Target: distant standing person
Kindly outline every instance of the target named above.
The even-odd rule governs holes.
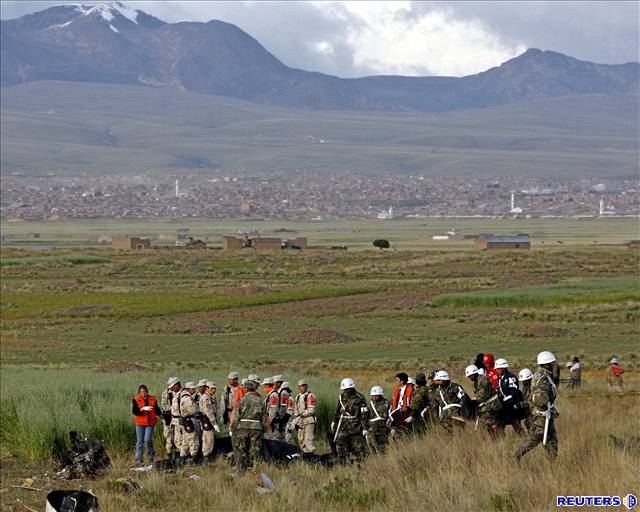
[[[610,366],[607,372],[606,378],[607,378],[608,387],[610,391],[623,392],[623,380],[622,375],[624,374],[624,370],[621,366],[620,361],[618,357],[613,357],[610,362]]]
[[[579,359],[577,356],[573,358],[571,366],[569,367],[570,379],[570,386],[572,389],[581,387],[581,368]]]
[[[132,399],[132,412],[134,416],[136,429],[136,448],[135,459],[136,463],[143,463],[143,450],[145,443],[147,447],[149,462],[153,463],[155,457],[155,453],[153,443],[153,434],[154,428],[157,422],[157,417],[162,415],[155,396],[150,394],[146,385],[143,384],[139,386],[137,395]]]

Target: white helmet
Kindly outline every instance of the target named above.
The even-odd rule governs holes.
[[[434,377],[434,381],[437,380],[443,380],[449,381],[450,379],[448,372],[443,370],[437,371]]]
[[[478,374],[481,375],[486,376],[486,370],[483,368],[478,368]]]
[[[371,388],[370,395],[373,396],[383,396],[384,394],[383,388],[380,386],[376,385]]]
[[[478,374],[479,370],[477,366],[472,364],[472,365],[467,366],[465,370],[465,376],[468,377],[472,375]]]
[[[618,357],[613,357],[610,362],[610,364],[613,364],[620,365],[620,361]]]
[[[556,357],[555,356],[552,352],[548,351],[544,351],[539,353],[537,357],[537,361],[538,365],[542,365],[551,363],[556,361]]]
[[[521,370],[520,371],[518,375],[518,380],[521,382],[532,379],[533,377],[533,373],[530,369],[526,368],[525,368]]]
[[[355,388],[355,382],[350,378],[343,378],[340,385],[340,390],[353,389]]]
[[[408,377],[407,385],[408,384],[410,384],[415,386],[416,383],[414,378],[412,377]]]
[[[494,366],[495,369],[505,369],[509,367],[508,361],[506,359],[502,358],[501,358],[497,360],[496,359]]]

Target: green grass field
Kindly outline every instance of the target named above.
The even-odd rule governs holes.
[[[637,272],[640,252],[620,247],[587,247],[579,242],[593,237],[585,227],[607,224],[563,224],[561,230],[574,233],[575,245],[560,247],[539,246],[530,251],[476,251],[456,248],[420,249],[412,247],[416,225],[400,222],[376,224],[361,237],[361,250],[333,251],[323,248],[273,254],[172,249],[117,254],[108,248],[78,245],[93,226],[114,227],[109,222],[58,224],[43,223],[40,229],[57,242],[65,242],[58,249],[36,252],[12,244],[0,250],[0,456],[4,481],[49,470],[52,449],[66,442],[67,431],[75,428],[104,440],[117,462],[117,474],[127,473],[133,441],[130,400],[138,384],[145,382],[158,396],[168,375],[178,375],[185,381],[211,377],[221,385],[228,370],[255,371],[262,376],[283,373],[292,382],[305,375],[321,401],[319,432],[325,431],[335,402],[339,380],[346,375],[354,377],[361,391],[380,383],[389,395],[395,373],[447,367],[457,382],[465,382],[462,369],[481,351],[508,358],[513,368],[535,367],[535,355],[542,350],[553,350],[562,365],[574,355],[580,355],[588,384],[580,406],[564,397],[572,415],[590,424],[588,437],[613,469],[619,459],[606,448],[606,433],[586,415],[614,405],[606,395],[603,372],[611,355],[622,357],[629,391],[637,390],[640,301]],[[328,510],[376,509],[370,501],[372,488],[358,479],[326,489],[313,483],[300,503],[282,493],[271,506],[311,510],[318,499]],[[144,495],[128,500],[110,488],[107,480],[95,484],[103,496],[110,496],[106,511],[132,503],[132,510],[165,510],[173,500],[163,489],[176,489],[181,480],[150,480]],[[485,503],[485,510],[534,510],[543,506],[514,482],[509,489],[491,488],[496,498]],[[382,251],[366,247],[373,234],[396,225],[407,229],[396,231],[398,251]],[[393,454],[367,463],[366,476],[404,466]],[[348,231],[319,231],[314,243],[321,246],[346,239]],[[13,489],[1,499],[12,508],[23,491]],[[459,500],[445,501],[444,511],[471,500],[465,493]],[[616,434],[627,435],[631,425],[608,423]],[[415,477],[427,501],[430,487],[421,475]],[[222,465],[202,475],[226,479]],[[243,502],[250,511],[260,508],[261,504],[246,496]],[[495,446],[511,451],[516,440],[509,438]],[[201,503],[211,503],[211,495],[194,490]],[[613,234],[602,231],[596,236],[623,237],[624,228]],[[343,478],[342,468],[322,478]],[[230,495],[215,498],[233,508]],[[547,240],[558,235],[546,223]],[[514,499],[521,508],[499,505]],[[353,231],[369,224],[347,223]],[[162,229],[175,230],[175,224],[162,223]],[[387,498],[395,493],[383,483]],[[39,507],[35,493],[28,503]],[[482,475],[467,474],[474,483]],[[441,445],[434,436],[432,450]]]

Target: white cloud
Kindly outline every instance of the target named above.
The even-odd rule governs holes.
[[[605,63],[618,63],[638,60],[639,34],[638,24],[639,2],[589,1],[558,2],[552,1],[521,2],[495,1],[251,1],[218,1],[122,0],[125,4],[171,22],[187,19],[206,22],[214,18],[235,24],[255,38],[287,66],[348,77],[378,74],[439,75],[457,76],[480,72],[497,65],[531,47],[554,50],[579,58]],[[63,0],[21,1],[0,0],[0,16],[5,19],[44,9]],[[74,0],[93,5],[94,0]]]
[[[328,15],[344,17],[345,11],[359,19],[348,26],[345,43],[353,50],[353,63],[356,68],[364,69],[376,74],[463,76],[483,71],[516,56],[526,50],[525,45],[503,42],[501,38],[484,27],[480,21],[456,19],[450,10],[442,8],[420,13],[414,12],[412,2],[315,2],[316,7]]]

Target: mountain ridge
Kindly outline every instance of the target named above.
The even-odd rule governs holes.
[[[67,171],[104,174],[151,172],[175,173],[196,169],[210,169],[270,171],[294,171],[301,169],[314,172],[380,174],[404,173],[436,176],[457,175],[510,176],[637,176],[638,146],[638,95],[620,94],[576,95],[445,113],[312,111],[266,105],[220,96],[128,85],[37,81],[2,88],[1,169],[5,172],[52,172]]]
[[[12,20],[2,20],[2,50],[1,85],[6,86],[40,80],[109,83],[171,88],[205,94],[220,95],[261,104],[318,110],[373,111],[447,111],[514,103],[535,99],[580,94],[637,92],[640,73],[640,63],[608,65],[581,61],[556,52],[531,49],[501,65],[477,74],[463,77],[410,77],[383,75],[347,79],[288,67],[263,47],[258,41],[236,26],[222,21],[167,23],[143,12],[116,2],[95,6],[67,5],[57,6]]]

